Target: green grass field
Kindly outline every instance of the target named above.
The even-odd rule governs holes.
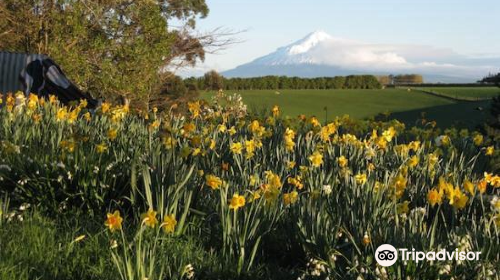
[[[281,90],[279,94],[272,90],[257,90],[236,92],[242,95],[244,101],[248,106],[250,110],[262,110],[278,104],[284,115],[293,117],[302,114],[310,116],[316,116],[322,121],[331,120],[337,116],[348,115],[357,119],[369,118],[381,113],[389,112],[396,118],[408,123],[413,123],[425,112],[428,119],[437,120],[439,125],[443,127],[453,125],[464,127],[472,127],[488,118],[488,109],[490,101],[470,102],[461,102],[428,94],[415,90],[409,91],[405,89],[384,89],[382,90]],[[209,100],[215,93],[203,93],[202,97]],[[228,94],[233,93],[231,90]]]
[[[452,98],[492,98],[496,96],[500,95],[500,88],[496,87],[426,87],[421,90],[434,92],[448,96]]]

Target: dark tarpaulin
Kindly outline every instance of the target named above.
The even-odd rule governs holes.
[[[21,91],[27,95],[31,93],[35,94],[41,97],[47,97],[54,94],[63,104],[68,104],[73,101],[77,102],[82,99],[87,100],[89,108],[95,108],[98,102],[88,94],[81,91],[68,79],[57,64],[51,59],[45,55],[12,53],[8,52],[0,52],[0,93],[5,93]]]

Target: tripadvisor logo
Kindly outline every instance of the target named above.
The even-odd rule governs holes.
[[[397,260],[398,256],[398,252],[397,252],[396,248],[389,244],[383,244],[378,247],[375,253],[375,258],[378,264],[385,267],[393,265]]]
[[[409,250],[405,248],[401,248],[397,249],[389,244],[383,244],[378,247],[375,253],[375,258],[378,264],[385,267],[392,266],[398,259],[398,254],[402,261],[414,261],[417,263],[421,261],[432,261],[439,260],[437,261],[454,260],[468,260],[470,261],[479,260],[479,256],[482,252],[465,252],[456,250],[451,252],[449,252],[444,249],[436,252],[432,251],[429,252],[415,251],[415,249]]]

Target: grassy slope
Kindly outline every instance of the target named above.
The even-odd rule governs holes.
[[[328,120],[347,114],[354,118],[360,119],[370,117],[387,111],[394,113],[395,117],[410,124],[420,117],[420,112],[426,111],[428,119],[436,119],[441,126],[447,126],[453,124],[458,124],[462,126],[472,126],[483,120],[487,115],[488,101],[480,102],[459,102],[427,94],[417,91],[409,91],[402,89],[386,89],[382,90],[282,90],[280,95],[271,90],[243,91],[239,92],[250,109],[258,109],[269,108],[275,105],[279,105],[284,115],[293,116],[304,114],[309,116],[316,115],[321,121],[325,120],[324,106],[328,107]],[[214,93],[203,93],[201,97],[209,99]],[[474,109],[481,106],[486,110],[480,111]]]

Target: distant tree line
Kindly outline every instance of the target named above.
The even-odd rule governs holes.
[[[500,73],[496,74],[491,74],[484,78],[480,81],[478,82],[485,84],[494,84],[498,86],[500,86]]]
[[[356,75],[329,77],[307,78],[280,76],[267,76],[248,78],[228,78],[224,77],[215,71],[209,71],[202,77],[197,78],[193,77],[184,79],[185,86],[191,90],[217,90],[221,89],[226,90],[273,90],[296,89],[380,89],[382,86],[375,76],[371,75]]]
[[[377,76],[377,79],[381,85],[404,85],[419,84],[423,84],[424,82],[423,76],[418,74],[401,74],[399,75],[391,75]]]

